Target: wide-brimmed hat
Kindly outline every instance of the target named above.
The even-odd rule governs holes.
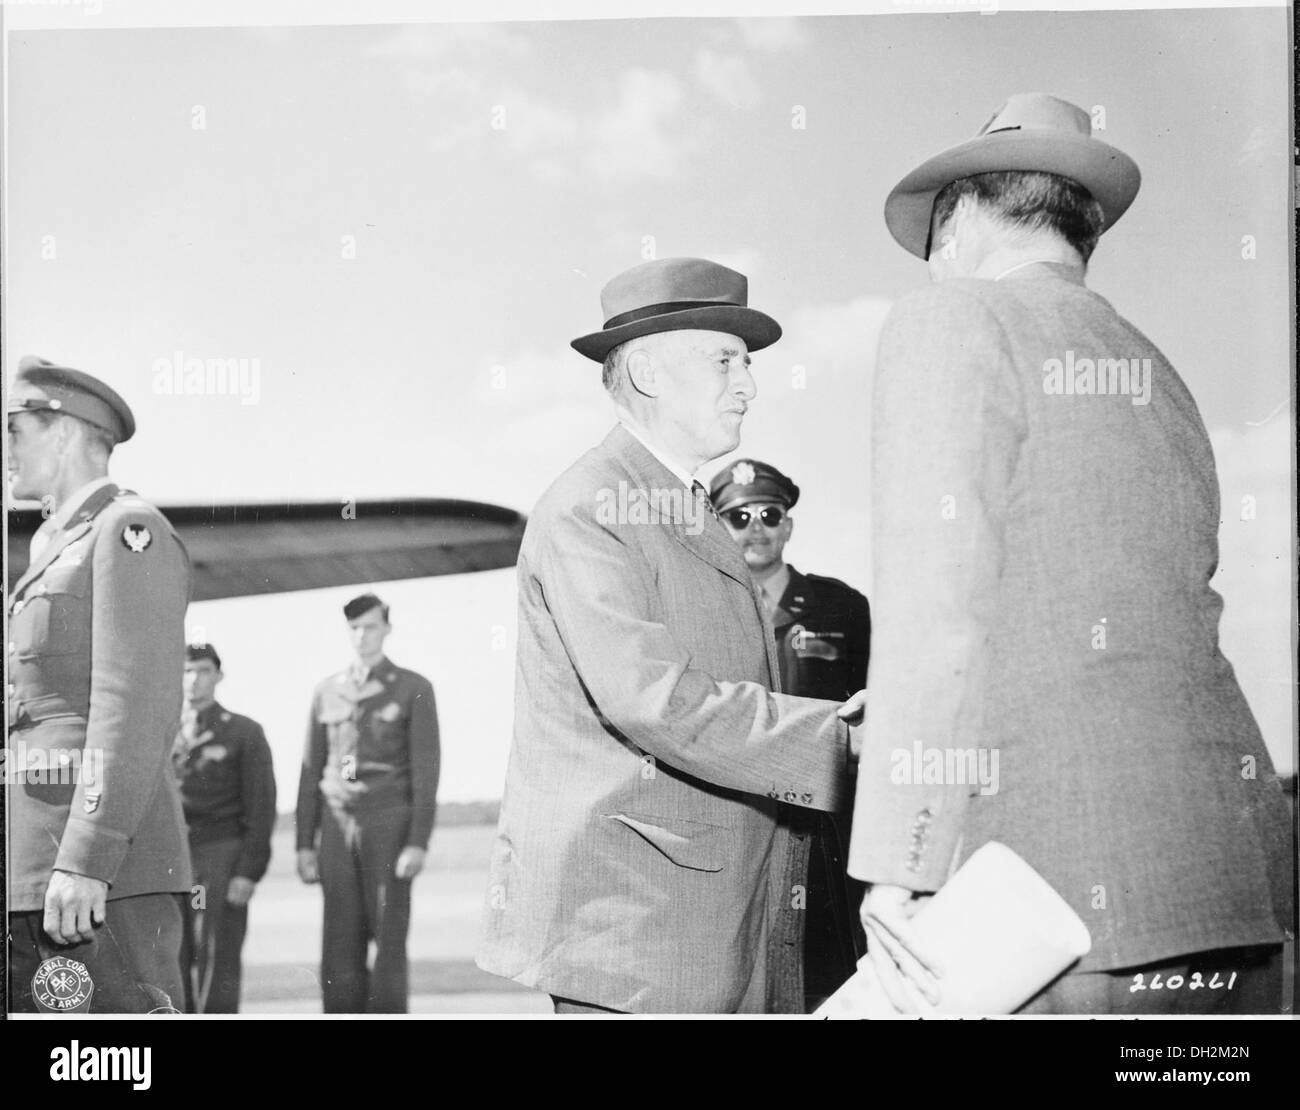
[[[1102,207],[1106,231],[1124,214],[1139,190],[1141,178],[1137,164],[1124,153],[1092,137],[1090,114],[1071,103],[1039,92],[1011,96],[978,133],[977,137],[936,155],[908,175],[890,193],[885,204],[885,220],[892,235],[907,251],[926,259],[933,205],[937,193],[953,181],[987,172],[1012,171],[1048,172],[1068,178],[1085,187]]]
[[[708,260],[696,258],[673,258],[645,262],[614,277],[601,291],[601,304],[605,322],[601,330],[571,341],[572,347],[585,356],[601,363],[612,348],[637,337],[674,330],[699,329],[726,333],[740,337],[752,352],[776,343],[783,331],[774,319],[747,306],[747,280],[743,274]]]

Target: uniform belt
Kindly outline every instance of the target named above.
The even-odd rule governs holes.
[[[355,777],[360,778],[366,775],[383,775],[408,772],[408,766],[367,761],[358,763],[355,768]],[[341,779],[347,779],[343,766],[335,766],[334,773]]]
[[[46,694],[27,698],[10,697],[8,705],[8,725],[10,731],[16,731],[34,726],[50,718],[72,716],[84,719],[86,713],[59,694]]]

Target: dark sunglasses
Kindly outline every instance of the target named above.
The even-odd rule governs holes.
[[[747,528],[756,514],[766,528],[777,528],[785,518],[785,510],[776,506],[768,506],[757,512],[748,508],[737,508],[726,511],[722,515],[726,521],[733,529],[742,530]]]

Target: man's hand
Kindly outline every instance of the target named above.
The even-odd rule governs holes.
[[[70,945],[93,940],[93,926],[104,923],[108,883],[98,879],[54,869],[45,894],[43,927],[48,936],[58,944]]]
[[[320,880],[318,854],[315,849],[299,849],[297,855],[297,870],[300,880],[307,884],[317,884]]]
[[[844,720],[851,726],[857,726],[863,723],[867,695],[867,691],[863,689],[856,693],[844,703],[837,711],[837,715],[840,719]]]
[[[837,710],[837,716],[849,725],[849,754],[854,761],[859,760],[862,751],[863,729],[867,691],[863,689],[856,693]]]
[[[908,920],[925,901],[906,888],[885,884],[872,884],[861,905],[861,918],[868,937],[868,955],[882,987],[896,1009],[903,1013],[922,1013],[928,1008],[921,1000],[933,1007],[940,998],[938,979],[943,970],[919,946]]]
[[[229,882],[226,895],[226,903],[236,907],[242,907],[247,905],[254,892],[256,884],[253,880],[243,876],[235,876]]]
[[[402,880],[413,879],[423,868],[426,854],[425,849],[413,846],[406,846],[400,853],[395,866],[395,875],[397,879]]]

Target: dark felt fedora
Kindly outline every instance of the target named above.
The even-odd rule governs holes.
[[[646,262],[616,276],[601,291],[601,303],[605,321],[603,329],[571,341],[574,350],[600,363],[615,346],[637,337],[674,330],[697,329],[727,333],[743,339],[749,351],[762,349],[777,341],[783,332],[774,319],[747,306],[747,279],[742,274],[708,260],[695,258],[673,258]]]
[[[1131,157],[1091,136],[1091,116],[1081,108],[1047,94],[1029,93],[1011,96],[980,131],[977,137],[932,157],[906,177],[890,192],[885,204],[885,220],[892,235],[906,250],[925,259],[933,205],[937,193],[953,181],[987,172],[1012,171],[1048,172],[1066,177],[1085,187],[1102,206],[1106,231],[1126,212],[1140,188],[1140,171]]]

